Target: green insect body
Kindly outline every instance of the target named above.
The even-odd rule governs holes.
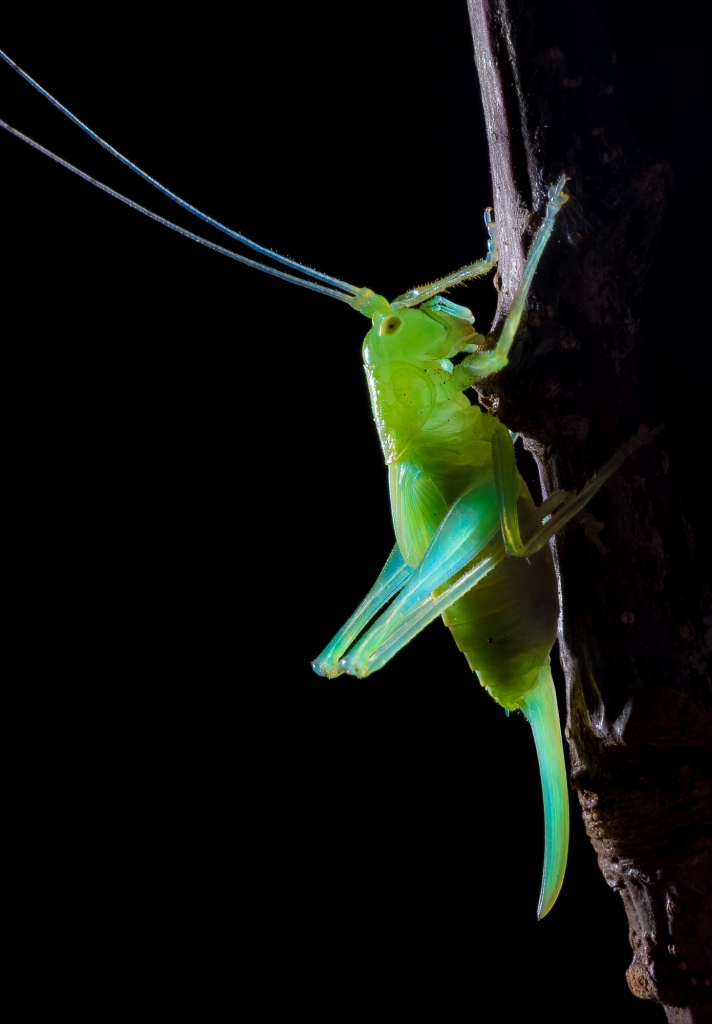
[[[345,672],[361,678],[378,670],[431,621],[441,616],[487,692],[508,711],[520,709],[531,723],[539,761],[544,800],[545,853],[539,917],[549,912],[562,885],[568,846],[568,798],[560,728],[549,659],[558,621],[557,583],[548,542],[555,532],[579,511],[636,447],[649,442],[654,434],[642,426],[576,497],[555,491],[537,509],[517,469],[511,436],[502,423],[472,405],[464,393],[481,377],[506,366],[538,263],[551,235],[558,212],[567,200],[563,177],[549,191],[545,217],[536,236],[510,310],[494,348],[487,350],[486,339],[475,332],[470,311],[441,297],[445,289],[489,272],[497,261],[496,231],[488,211],[486,218],[490,240],[486,257],[424,288],[416,289],[391,302],[371,291],[300,265],[234,232],[165,188],[98,136],[1,51],[0,57],[68,118],[125,165],[188,212],[282,266],[265,265],[193,234],[103,185],[0,120],[0,127],[93,185],[141,213],[230,258],[351,305],[372,320],[362,351],[374,416],[387,467],[396,544],[373,588],[313,665],[318,674],[333,678]]]
[[[550,669],[550,653],[556,636],[559,611],[557,582],[548,540],[568,519],[575,515],[642,439],[624,447],[576,498],[556,491],[538,509],[517,469],[511,435],[501,422],[472,405],[463,392],[480,377],[506,365],[537,264],[552,232],[557,214],[566,201],[563,178],[550,190],[546,215],[534,241],[518,291],[495,349],[481,352],[486,339],[475,333],[471,311],[434,295],[453,282],[451,277],[425,289],[427,299],[416,309],[410,308],[424,293],[413,290],[392,303],[364,289],[350,303],[373,320],[362,349],[374,416],[389,474],[391,505],[396,545],[377,582],[352,617],[312,665],[317,673],[332,678],[345,672],[362,678],[378,670],[429,622],[440,614],[484,687],[508,711],[520,709],[531,723],[538,755],[544,800],[545,854],[538,917],[548,914],[561,888],[566,864],[569,828],[567,783],[556,697]],[[488,258],[468,268],[468,276],[479,276],[493,265],[497,257],[495,228],[488,220],[491,242]]]

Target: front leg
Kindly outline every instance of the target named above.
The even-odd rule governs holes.
[[[500,370],[508,364],[508,355],[517,332],[535,273],[541,256],[552,233],[556,217],[559,211],[569,198],[563,191],[566,179],[563,175],[555,185],[549,188],[545,217],[536,235],[528,256],[524,271],[498,341],[494,349],[487,352],[477,353],[467,357],[462,364],[468,370],[480,376]]]
[[[391,304],[392,308],[396,310],[416,306],[452,287],[487,274],[498,262],[498,249],[496,225],[492,217],[492,211],[489,207],[485,212],[485,221],[488,233],[488,249],[486,257],[462,268],[430,284],[415,288],[397,297]]]

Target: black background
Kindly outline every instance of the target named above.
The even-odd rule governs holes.
[[[560,900],[546,921],[535,922],[543,843],[538,772],[529,727],[482,695],[446,631],[436,623],[374,679],[322,681],[308,667],[374,579],[392,544],[386,481],[359,360],[366,324],[348,307],[260,275],[192,244],[120,206],[8,136],[2,138],[3,305],[11,407],[12,496],[19,523],[9,539],[23,565],[17,604],[30,628],[25,676],[41,719],[62,723],[57,756],[36,797],[52,838],[46,849],[45,929],[61,943],[68,918],[80,925],[82,956],[92,956],[90,936],[117,935],[116,952],[95,971],[116,1000],[139,978],[186,1000],[208,1013],[258,997],[266,1019],[287,1004],[320,1020],[346,1016],[517,1021],[544,1011],[548,1021],[662,1021],[663,1010],[632,998],[623,979],[630,955],[623,910],[600,876],[573,799],[570,865]],[[224,21],[222,6],[202,6],[181,26],[131,5],[106,13],[30,16],[3,26],[2,48],[87,123],[164,184],[232,227],[307,264],[391,296],[484,254],[483,209],[491,200],[487,150],[464,0],[440,1],[426,24],[407,2],[342,7],[274,3]],[[670,461],[703,552],[703,398],[707,312],[699,310],[708,216],[700,129],[702,113],[684,26],[662,22],[648,3],[625,0],[610,12],[620,78],[641,146],[674,164],[678,189],[642,309]],[[200,233],[202,229],[92,143],[3,65],[0,116],[90,173]],[[487,280],[454,298],[472,305],[484,330],[494,310],[494,291]],[[59,879],[69,868],[74,896],[71,908]]]

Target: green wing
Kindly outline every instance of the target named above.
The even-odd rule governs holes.
[[[415,463],[400,461],[389,464],[389,481],[392,515],[396,539],[403,559],[409,566],[418,566],[434,535],[448,511],[445,499],[436,485]]]

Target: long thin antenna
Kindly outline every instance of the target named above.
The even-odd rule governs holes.
[[[227,256],[244,264],[279,278],[336,299],[349,303],[352,298],[351,294],[334,290],[316,282],[299,278],[273,267],[265,265],[216,244],[197,235],[138,204],[82,171],[0,119],[0,127],[23,141],[36,150],[102,191],[149,218],[198,243],[214,251]]]
[[[0,49],[0,57],[37,91],[102,147],[135,173],[183,208],[210,225],[265,256],[316,279],[336,287],[353,295],[360,291],[357,287],[302,265],[254,242],[245,236],[232,230],[179,197],[136,165],[103,139],[86,125],[21,68],[6,54]],[[264,270],[266,269],[262,264],[252,263],[252,265]],[[102,186],[106,192],[111,192],[108,188]],[[288,276],[288,280],[298,280]],[[83,174],[72,167],[76,173]],[[52,157],[60,162],[59,158]]]

